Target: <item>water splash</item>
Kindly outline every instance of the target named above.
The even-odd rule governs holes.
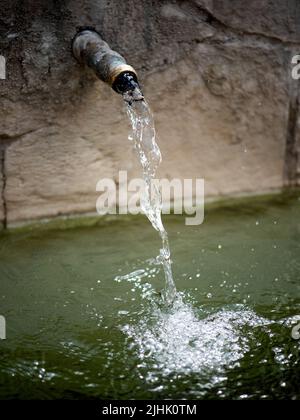
[[[128,116],[132,126],[132,136],[130,137],[133,141],[143,171],[144,187],[141,198],[141,208],[151,223],[154,228],[158,231],[162,241],[162,246],[158,259],[163,266],[165,277],[165,287],[163,297],[166,304],[169,305],[174,301],[176,294],[176,289],[173,277],[171,263],[171,257],[168,236],[161,219],[162,200],[160,191],[155,179],[156,171],[161,161],[161,153],[156,141],[156,135],[153,118],[149,106],[145,100],[132,101],[132,97],[128,98],[125,93],[124,98],[126,105]]]
[[[226,369],[238,367],[244,356],[249,352],[251,347],[250,342],[255,339],[254,333],[256,328],[264,328],[267,336],[271,334],[269,329],[270,321],[255,314],[255,312],[243,305],[233,305],[217,311],[208,311],[203,309],[195,310],[192,305],[176,298],[171,310],[165,311],[155,304],[141,317],[137,323],[123,326],[122,330],[129,339],[132,347],[136,352],[139,360],[139,368],[145,376],[146,381],[154,384],[160,382],[162,378],[170,378],[170,375],[188,375],[195,374],[208,375],[211,381],[215,383],[222,382]]]

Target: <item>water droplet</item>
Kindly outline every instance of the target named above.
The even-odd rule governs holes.
[[[118,310],[118,315],[125,315],[129,314],[129,311],[121,310],[119,312]]]

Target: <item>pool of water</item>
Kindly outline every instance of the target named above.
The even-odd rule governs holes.
[[[166,309],[161,305],[160,293],[164,280],[162,269],[155,261],[160,242],[157,234],[144,217],[115,218],[107,222],[84,227],[28,230],[6,234],[0,236],[0,314],[6,317],[8,339],[0,341],[0,398],[46,399],[60,398],[157,399],[171,398],[196,399],[279,399],[300,397],[300,341],[292,337],[292,330],[300,321],[300,194],[228,203],[208,211],[203,226],[184,226],[184,216],[165,216],[164,220],[170,236],[175,281],[180,295],[172,308]]]

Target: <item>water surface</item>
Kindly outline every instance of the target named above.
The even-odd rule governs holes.
[[[112,398],[116,399],[161,398],[243,399],[286,398],[298,399],[300,395],[299,379],[300,375],[299,357],[300,341],[292,338],[291,331],[300,318],[300,229],[299,193],[290,197],[286,196],[232,203],[209,211],[203,225],[185,227],[183,216],[164,216],[172,245],[173,268],[175,281],[182,299],[167,311],[161,304],[160,292],[164,284],[163,268],[154,262],[161,241],[145,217],[111,217],[109,222],[93,226],[69,229],[37,230],[6,234],[0,237],[0,313],[7,319],[7,340],[0,342],[0,398]]]

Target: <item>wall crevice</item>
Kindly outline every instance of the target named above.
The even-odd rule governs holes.
[[[2,180],[1,197],[2,204],[3,210],[3,214],[2,223],[3,229],[7,229],[7,211],[6,190],[6,183],[7,181],[5,161],[6,159],[6,149],[7,148],[3,147],[0,150],[0,156],[1,176]]]
[[[290,96],[288,113],[287,132],[285,158],[284,183],[286,187],[293,187],[297,186],[298,182],[298,165],[300,156],[299,156],[297,144],[297,132],[299,113],[300,109],[299,100],[299,88],[294,86],[294,88]]]
[[[211,26],[218,30],[229,31],[233,34],[240,36],[247,37],[255,37],[273,44],[279,44],[285,46],[296,46],[300,44],[300,39],[296,41],[289,40],[279,36],[273,35],[268,34],[260,31],[251,31],[244,29],[232,26],[215,16],[213,12],[204,6],[197,3],[197,8],[203,15],[206,23]]]

